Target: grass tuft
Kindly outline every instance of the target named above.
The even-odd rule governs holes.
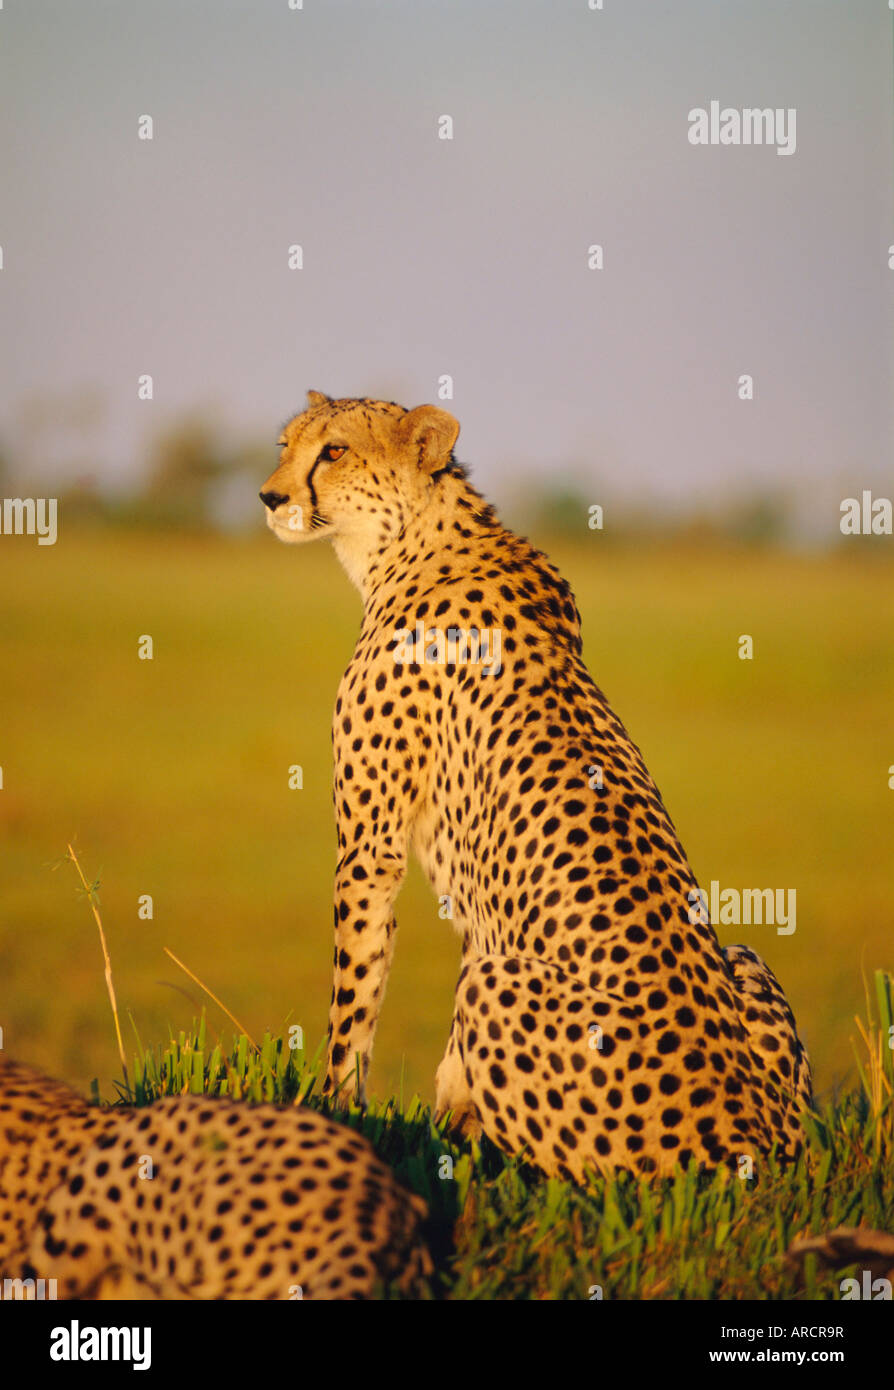
[[[74,850],[70,842],[67,846],[66,859],[74,865],[82,885],[82,890],[90,905],[98,929],[105,967],[105,980],[112,1010],[120,1059],[122,1068],[125,1092],[129,1094],[129,1087],[123,1042],[112,974],[111,962],[100,913],[98,891],[101,882],[98,878],[89,885]]]

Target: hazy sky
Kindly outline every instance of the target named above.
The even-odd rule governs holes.
[[[0,142],[2,146],[0,444],[28,455],[44,486],[71,468],[123,483],[137,476],[150,433],[189,410],[214,406],[234,439],[276,440],[280,421],[302,406],[306,389],[394,398],[409,406],[436,398],[439,376],[452,375],[461,434],[457,451],[483,489],[505,499],[519,480],[576,474],[597,502],[608,496],[684,509],[768,484],[791,484],[802,518],[836,517],[841,488],[891,491],[894,270],[892,11],[881,0],[612,0],[592,12],[586,0],[416,0],[412,3],[309,0],[296,12],[283,0],[7,0],[0,14]],[[771,147],[690,145],[688,112],[716,100],[724,107],[796,108],[797,150],[787,158]],[[737,399],[739,374],[754,375],[755,400]],[[137,400],[139,374],[153,374],[154,401]],[[587,268],[590,244],[604,245],[604,270]],[[287,268],[289,244],[303,246],[304,269]],[[153,116],[154,140],[137,139],[140,115]],[[439,116],[453,117],[454,140],[438,139]]]

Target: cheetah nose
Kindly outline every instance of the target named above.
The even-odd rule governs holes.
[[[266,507],[274,512],[278,506],[288,501],[288,495],[281,494],[274,491],[263,491],[259,493],[260,499]]]

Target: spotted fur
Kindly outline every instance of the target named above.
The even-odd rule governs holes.
[[[426,1205],[406,1192],[362,1136],[308,1108],[261,1105],[188,1096],[160,1100],[149,1107],[102,1109],[89,1105],[69,1087],[0,1055],[0,1277],[55,1279],[59,1298],[127,1297],[174,1299],[340,1299],[372,1297],[392,1282],[412,1294],[422,1293],[431,1263],[421,1234]]]
[[[347,1095],[359,1063],[361,1099],[394,943],[393,905],[412,849],[439,896],[449,898],[464,950],[448,1046],[437,1075],[437,1108],[470,1132],[482,1128],[504,1151],[524,1154],[547,1172],[580,1179],[592,1167],[667,1171],[677,1163],[736,1164],[741,1155],[798,1151],[799,1111],[810,1098],[809,1066],[786,1001],[770,969],[743,946],[724,951],[692,905],[697,884],[665,807],[636,747],[583,663],[579,613],[568,583],[530,543],[507,530],[453,459],[459,424],[443,410],[362,399],[335,400],[311,391],[307,408],[282,431],[280,464],[260,492],[272,531],[288,543],[328,537],[365,603],[360,634],[336,700],[333,730],[339,857],[335,877],[335,947],[326,1088]],[[418,622],[426,630],[499,631],[502,659],[488,668],[438,645],[436,632],[425,638],[436,660],[395,661],[395,653]]]

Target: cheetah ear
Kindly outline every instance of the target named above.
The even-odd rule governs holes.
[[[323,393],[313,390],[308,390],[307,397],[308,408],[312,408],[326,404],[331,403],[331,398]]]
[[[443,468],[449,463],[460,428],[459,422],[449,413],[431,405],[422,405],[408,412],[400,421],[401,439],[416,453],[419,470],[431,474]]]

